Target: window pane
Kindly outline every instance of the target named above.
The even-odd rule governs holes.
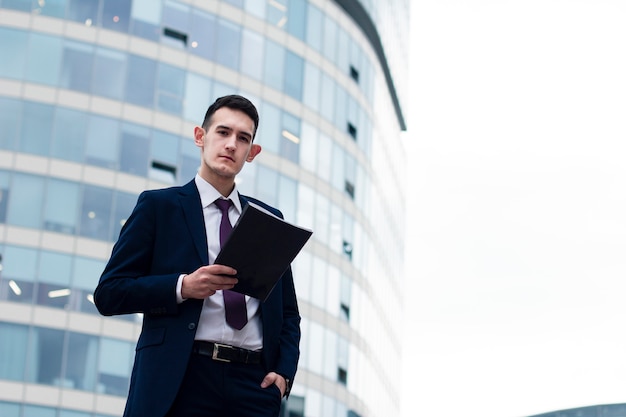
[[[28,355],[27,374],[27,381],[51,385],[61,385],[63,381],[61,379],[61,368],[64,337],[64,332],[59,330],[36,327],[32,329]]]
[[[153,134],[151,154],[151,166],[149,172],[150,177],[156,179],[172,183],[176,180],[176,171],[178,155],[179,141],[178,137],[162,131],[155,131]]]
[[[56,409],[49,407],[30,405],[23,405],[23,417],[56,417]]]
[[[53,179],[48,181],[44,214],[44,227],[45,229],[61,233],[74,234],[76,230],[78,217],[79,195],[79,187],[77,183]]]
[[[264,19],[266,14],[266,2],[255,0],[244,0],[244,7],[247,12],[261,19]]]
[[[180,140],[181,151],[180,168],[179,180],[185,183],[194,177],[198,170],[200,149],[190,140]]]
[[[130,343],[106,338],[101,338],[100,343],[98,366],[98,381],[97,392],[121,396],[127,395],[129,380],[133,357],[133,347]]]
[[[10,177],[9,173],[4,171],[0,171],[0,223],[6,222],[8,205],[9,193],[9,189]]]
[[[44,2],[37,2],[38,10],[42,15],[62,18],[65,16],[65,12],[67,0],[47,0]]]
[[[190,120],[199,125],[202,123],[206,111],[210,103],[212,87],[212,83],[210,79],[193,73],[188,73],[186,83],[184,116],[186,120]]]
[[[26,60],[28,37],[27,33],[19,30],[0,28],[0,56],[2,56],[2,65],[0,65],[0,77],[19,79],[23,78]]]
[[[307,44],[317,51],[320,52],[322,49],[322,43],[323,29],[322,31],[323,14],[317,7],[310,3],[308,5],[307,21],[306,32],[306,40]]]
[[[63,57],[59,85],[61,87],[88,93],[91,87],[94,47],[81,43],[66,40],[63,53]]]
[[[24,377],[24,372],[26,364],[26,357],[28,338],[28,327],[21,325],[0,322],[0,379],[23,381]],[[2,407],[0,407],[0,411],[3,411]]]
[[[85,162],[98,166],[111,169],[115,169],[119,166],[118,162],[119,146],[118,134],[119,130],[119,121],[114,119],[92,115],[90,118],[85,153]]]
[[[26,71],[26,79],[33,82],[56,86],[59,81],[59,77],[61,69],[62,47],[62,42],[60,38],[47,35],[41,35],[31,32]]]
[[[263,74],[263,64],[262,66],[264,55],[264,40],[262,36],[256,32],[249,30],[244,30],[242,34],[241,63],[241,72],[246,75],[261,82]]]
[[[102,27],[126,33],[128,32],[130,17],[131,2],[127,0],[104,0],[103,2]]]
[[[256,183],[257,187],[257,195],[259,199],[271,205],[276,205],[278,190],[278,172],[260,165],[257,168],[257,178]]]
[[[239,55],[241,40],[241,28],[237,25],[222,19],[218,20],[218,32],[217,41],[220,46],[217,50],[216,59],[217,62],[225,66],[234,70],[239,70]]]
[[[113,222],[113,238],[117,239],[122,228],[132,211],[136,203],[137,199],[137,195],[133,194],[116,191],[115,198],[115,205],[113,215],[114,215]]]
[[[299,101],[302,101],[302,93],[304,64],[304,60],[299,56],[290,51],[287,51],[285,59],[285,71],[284,92],[288,95]]]
[[[106,240],[110,240],[112,200],[112,190],[93,186],[85,186],[81,212],[81,218],[80,235],[97,239]]]
[[[69,305],[71,292],[69,285],[72,259],[69,255],[44,251],[42,251],[40,255],[39,273],[38,274],[37,304],[52,307],[65,309]]]
[[[150,129],[137,125],[129,123],[123,123],[121,129],[121,139],[120,144],[121,148],[120,157],[120,167],[121,171],[140,176],[146,176],[148,164],[149,154],[148,150],[150,146]]]
[[[22,119],[21,136],[19,144],[19,150],[29,153],[45,156],[49,155],[50,142],[46,133],[52,131],[53,121],[53,107],[49,105],[32,102],[25,102],[23,108],[24,114],[29,116]],[[34,119],[38,123],[33,123]]]
[[[95,373],[97,361],[98,338],[93,336],[71,332],[69,335],[68,346],[65,375],[65,379],[72,388],[90,391],[93,391],[95,384]]]
[[[23,102],[16,100],[4,98],[0,98],[0,148],[8,150],[15,150],[16,145],[20,130]],[[2,34],[0,29],[0,39]]]
[[[13,225],[25,227],[37,228],[41,228],[41,209],[43,205],[44,186],[43,182],[43,178],[29,175],[15,174],[13,180],[10,192],[10,197],[7,218],[7,222]]]
[[[321,77],[321,90],[320,111],[323,117],[327,120],[331,122],[334,120],[335,104],[335,83],[327,74],[322,72]]]
[[[128,76],[126,86],[126,100],[137,105],[151,108],[154,104],[154,95],[156,79],[156,62],[152,60],[134,55],[130,55],[128,63],[129,63]]]
[[[317,160],[317,130],[311,125],[303,122],[300,137],[301,141],[299,146],[300,150],[299,160],[302,168],[306,169],[314,173],[315,171]]]
[[[315,65],[307,61],[304,68],[303,95],[303,102],[311,109],[315,111],[319,111],[320,101],[320,75],[321,77],[320,69]]]
[[[280,155],[297,164],[298,163],[300,134],[300,120],[297,118],[287,113],[283,113],[282,121],[281,140],[281,144]]]
[[[88,118],[84,112],[57,107],[55,120],[51,143],[51,156],[62,159],[78,162],[82,162],[84,157],[84,143],[87,136]]]
[[[84,23],[88,26],[95,25],[97,21],[98,11],[98,0],[69,0],[67,15],[68,19]]]
[[[95,56],[93,93],[99,95],[114,99],[119,100],[123,97],[123,93],[126,70],[126,54],[108,49],[97,48]]]
[[[305,40],[306,26],[307,19],[306,18],[307,1],[303,0],[289,0],[287,20],[287,32],[301,40]]]
[[[162,8],[162,3],[151,0],[132,0],[131,13],[132,19],[131,26],[131,32],[138,36],[155,41],[159,39],[160,35],[160,27]]]
[[[192,53],[210,60],[215,60],[215,56],[217,36],[217,19],[213,14],[205,13],[198,11],[194,11],[191,18],[191,33],[190,44]]]
[[[265,49],[264,80],[265,84],[279,91],[282,91],[283,81],[283,76],[285,55],[285,51],[283,47],[271,41],[267,41]]]
[[[278,154],[279,152],[281,133],[281,111],[276,107],[266,102],[264,102],[260,111],[263,118],[259,126],[259,132],[256,139],[263,148],[265,150]]]
[[[169,65],[161,63],[159,66],[158,81],[157,105],[160,110],[178,115],[182,113],[182,107],[185,79],[185,71],[179,68]]]
[[[296,212],[297,190],[297,182],[290,178],[281,175],[279,178],[279,185],[278,202],[277,206],[281,211],[286,219],[289,221],[296,221]]]
[[[336,49],[338,33],[338,27],[336,22],[331,18],[327,14],[324,18],[323,27],[323,53],[326,58],[333,63],[337,62],[336,61]]]
[[[21,417],[20,414],[20,405],[16,403],[14,403],[4,402],[0,401],[0,415],[4,417]]]

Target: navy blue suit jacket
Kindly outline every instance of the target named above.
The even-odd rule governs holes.
[[[143,326],[137,345],[125,417],[160,417],[166,414],[175,398],[182,381],[190,355],[203,300],[189,299],[179,305],[176,300],[176,284],[180,274],[191,273],[201,266],[208,265],[208,248],[200,197],[194,180],[183,186],[143,192],[139,197],[135,208],[122,229],[94,294],[96,306],[102,315],[143,313]],[[290,268],[282,277],[266,301],[260,305],[263,330],[263,344],[262,363],[266,370],[276,372],[294,381],[299,356],[300,320],[292,274]],[[255,199],[239,196],[243,206],[250,200],[283,217],[279,211]]]

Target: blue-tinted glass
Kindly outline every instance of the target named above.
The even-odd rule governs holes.
[[[87,135],[88,119],[86,113],[80,111],[57,107],[56,111],[54,127],[52,134],[51,148],[50,153],[52,157],[78,162],[82,162],[84,157],[84,149],[85,139]]]
[[[120,167],[121,171],[132,174],[142,176],[147,176],[150,142],[150,129],[137,125],[128,123],[124,123],[121,128],[121,140]]]
[[[41,15],[63,18],[65,15],[65,11],[68,0],[45,0],[45,2],[41,1],[37,1],[37,10]]]
[[[345,152],[339,145],[335,144],[333,145],[332,160],[332,175],[331,177],[333,186],[338,190],[343,191],[345,183],[345,169],[344,165],[345,157]]]
[[[162,3],[152,0],[133,0],[131,8],[131,33],[138,36],[155,41],[160,38],[160,28],[162,9]]]
[[[111,240],[111,222],[113,194],[112,190],[99,187],[86,185],[84,189],[81,212],[80,236],[103,240]]]
[[[61,233],[74,234],[77,228],[79,200],[79,187],[78,183],[60,180],[50,179],[47,185],[46,201],[44,211],[44,229]]]
[[[315,6],[309,2],[308,7],[306,31],[306,43],[314,49],[320,53],[322,49],[323,23],[323,13]]]
[[[83,412],[71,410],[60,409],[59,412],[58,417],[92,417],[92,414],[87,412]]]
[[[69,0],[67,11],[67,18],[75,21],[84,23],[88,26],[96,25],[98,14],[98,0]]]
[[[317,159],[318,163],[317,172],[320,177],[321,178],[330,183],[330,178],[332,174],[331,164],[332,158],[332,140],[325,134],[321,133],[319,137],[318,148],[318,152]]]
[[[280,109],[266,102],[264,102],[260,111],[263,116],[262,122],[259,125],[259,130],[256,141],[262,146],[264,150],[278,154],[279,152],[282,126]]]
[[[226,4],[227,3],[228,3],[239,8],[242,8],[244,3],[244,0],[224,0]]]
[[[118,191],[115,192],[115,202],[113,212],[113,240],[117,239],[122,228],[132,211],[137,201],[137,195]]]
[[[285,48],[272,41],[266,41],[264,71],[264,83],[268,86],[273,88],[278,91],[282,91],[284,75]]]
[[[69,287],[72,259],[70,255],[45,251],[41,251],[38,276],[38,287],[36,300],[36,304],[65,309],[69,307],[71,291]]]
[[[231,94],[236,94],[238,91],[233,86],[223,83],[217,81],[213,81],[213,89],[212,94],[213,98],[208,102],[210,103],[219,97]]]
[[[176,171],[178,155],[179,139],[177,136],[160,131],[155,131],[153,135],[151,154],[151,167],[149,173],[151,178],[164,181],[172,184],[176,178]]]
[[[310,124],[303,122],[302,124],[300,138],[300,146],[299,144],[300,152],[299,159],[301,167],[312,172],[316,172],[317,154],[318,133],[315,127]]]
[[[38,256],[38,252],[36,250],[22,247],[11,246],[7,246],[4,251],[3,256],[3,274],[2,278],[8,278],[23,281],[33,281],[36,274],[36,268]]]
[[[187,45],[189,33],[190,7],[182,4],[171,1],[166,1],[164,7],[162,18],[163,35],[162,38],[163,43],[167,45],[179,48],[185,48]]]
[[[302,40],[305,40],[307,18],[306,14],[308,1],[304,0],[288,0],[287,23],[287,31],[292,35]]]
[[[112,339],[105,338],[101,338],[100,343],[98,366],[98,384],[103,388],[104,393],[114,395],[123,396],[127,395],[130,372],[133,358],[133,347],[130,343]]]
[[[296,221],[297,188],[297,182],[291,178],[281,175],[279,178],[279,184],[278,201],[277,206],[283,214],[285,219],[289,221]]]
[[[26,32],[19,30],[0,28],[0,55],[2,58],[2,65],[0,65],[0,77],[12,78],[21,80],[24,76],[28,47],[28,35]]]
[[[187,79],[185,85],[184,115],[185,119],[193,122],[199,126],[202,122],[206,111],[211,102],[212,92],[212,83],[210,79],[193,73],[187,73]]]
[[[182,183],[185,183],[195,176],[197,172],[199,164],[200,150],[190,138],[189,140],[180,140],[181,157],[180,164],[180,173],[179,178]]]
[[[94,72],[92,92],[95,94],[118,100],[121,100],[123,96],[124,85],[126,73],[126,54],[108,49],[102,48],[97,48],[94,59]]]
[[[5,171],[0,171],[0,223],[6,222],[9,194],[10,174]]]
[[[58,84],[61,67],[62,51],[62,41],[60,38],[48,35],[42,35],[35,33],[31,33],[26,69],[26,79],[31,82],[40,83],[55,86]]]
[[[0,379],[22,381],[24,378],[24,370],[26,366],[26,355],[28,339],[28,327],[16,324],[0,322]],[[0,405],[0,412],[5,409]]]
[[[27,369],[27,381],[50,385],[62,386],[63,382],[61,378],[61,369],[64,335],[63,331],[46,328],[36,327],[32,329],[29,350],[29,359]],[[38,417],[43,414],[37,414]]]
[[[338,27],[336,22],[326,14],[324,18],[323,29],[323,53],[326,58],[335,64],[336,54],[336,50],[338,31]]]
[[[63,50],[63,56],[59,86],[61,87],[88,93],[91,89],[91,85],[93,65],[94,48],[87,44],[66,40]]]
[[[80,257],[75,257],[74,260],[72,282],[72,287],[80,289],[93,291],[97,285],[99,277],[103,271],[105,266],[105,262],[96,259]]]
[[[53,107],[50,105],[31,102],[25,102],[23,107],[24,115],[28,116],[22,119],[21,136],[19,144],[19,150],[28,153],[46,156],[49,155],[50,142],[49,137],[53,124]]]
[[[16,145],[20,129],[23,103],[17,100],[0,97],[0,148],[8,150],[15,150]],[[0,29],[0,36],[2,35],[2,31]]]
[[[128,62],[129,64],[126,88],[126,100],[137,105],[151,108],[154,104],[154,96],[157,68],[156,61],[134,55],[130,55]]]
[[[36,228],[41,228],[41,211],[43,204],[44,186],[42,177],[19,174],[15,174],[11,185],[7,219],[7,223],[18,226]]]
[[[241,42],[241,27],[223,19],[219,19],[218,24],[218,33],[217,40],[219,47],[217,50],[216,59],[217,62],[225,66],[234,70],[239,70],[239,54]]]
[[[300,130],[300,120],[288,113],[283,113],[281,136],[281,144],[280,155],[295,163],[299,163],[299,152]]]
[[[215,60],[217,33],[217,18],[212,14],[206,13],[198,11],[194,11],[191,18],[191,29],[190,40],[191,52],[194,54],[210,60]]]
[[[16,403],[2,402],[0,400],[0,415],[4,417],[20,417],[20,405]]]
[[[339,68],[345,75],[350,73],[349,38],[347,32],[342,28],[338,28],[338,36],[336,40],[337,46],[337,57],[336,64]]]
[[[32,0],[3,0],[2,5],[4,8],[30,12],[32,7]]]
[[[158,80],[157,107],[162,111],[178,115],[182,113],[182,105],[185,88],[185,78],[186,74],[184,70],[164,63],[159,64]]]
[[[256,32],[250,30],[244,29],[242,35],[241,61],[241,72],[246,75],[261,82],[263,74],[264,42],[264,38]]]
[[[320,69],[315,65],[306,60],[304,71],[303,92],[303,103],[312,110],[319,111],[320,95],[320,75],[321,77]]]
[[[253,0],[244,0],[244,7],[247,12],[261,19],[265,19],[266,13],[267,3],[263,1]]]
[[[68,339],[68,348],[65,373],[65,380],[71,388],[89,391],[93,391],[95,384],[95,371],[97,363],[98,337],[71,332],[70,331]],[[88,413],[86,417],[91,416]]]
[[[346,91],[342,86],[338,86],[335,92],[335,116],[333,122],[337,127],[347,133],[347,124],[349,121],[347,118],[347,111],[348,103],[347,105],[348,96]]]
[[[129,28],[131,1],[125,0],[103,0],[102,21],[102,27],[122,32],[127,33]]]
[[[257,192],[256,196],[261,200],[271,205],[277,205],[278,185],[278,173],[274,170],[261,165],[257,166],[257,173],[256,186]]]
[[[274,25],[279,28],[284,28],[287,21],[287,17],[286,13],[287,9],[287,0],[275,0],[268,3],[267,12],[267,21],[272,25]]]
[[[56,417],[56,409],[54,408],[41,406],[29,405],[23,405],[23,412],[22,417]]]
[[[119,121],[114,119],[92,115],[90,118],[85,150],[85,162],[91,164],[115,170],[118,166],[119,144]]]
[[[335,82],[325,73],[321,73],[321,89],[320,112],[325,119],[332,122],[334,120],[335,104]]]
[[[299,101],[303,100],[302,99],[303,84],[304,62],[303,58],[290,51],[287,51],[285,59],[285,68],[284,91],[286,94]]]

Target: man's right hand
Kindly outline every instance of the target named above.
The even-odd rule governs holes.
[[[223,265],[213,264],[214,265],[202,266],[192,273],[184,276],[181,289],[181,296],[185,299],[191,298],[200,299],[204,299],[214,294],[218,290],[232,289],[238,281],[234,276],[237,272],[234,268]]]

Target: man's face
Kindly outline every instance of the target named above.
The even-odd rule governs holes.
[[[200,171],[200,175],[209,182],[218,181],[222,183],[226,181],[234,181],[235,176],[241,171],[245,162],[251,162],[260,151],[262,147],[252,143],[255,128],[253,120],[242,111],[222,107],[215,112],[210,121],[210,125],[207,130],[197,127],[194,133],[196,145],[202,149],[202,159]]]

